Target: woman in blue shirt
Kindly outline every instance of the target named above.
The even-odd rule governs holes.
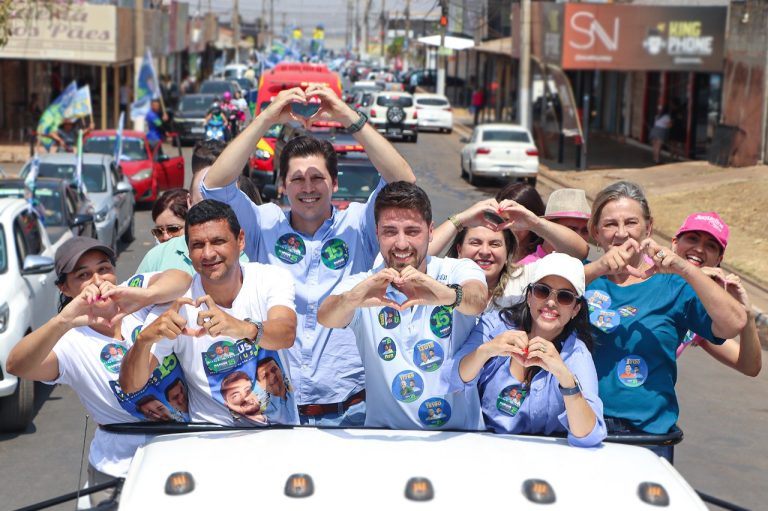
[[[606,435],[601,402],[597,394],[597,378],[590,352],[591,338],[583,295],[585,286],[583,265],[579,260],[560,253],[551,253],[537,263],[532,284],[527,288],[524,301],[502,310],[487,312],[455,357],[456,363],[450,372],[451,389],[456,391],[471,385],[478,385],[485,423],[491,431],[502,433],[527,433],[547,435],[558,432],[567,432],[569,443],[576,446],[589,447],[598,445]]]
[[[607,254],[585,267],[589,287],[585,295],[589,309],[595,343],[594,359],[599,381],[599,389],[610,431],[640,431],[652,434],[667,434],[677,422],[679,410],[674,389],[676,378],[676,349],[689,329],[718,344],[725,338],[736,336],[746,323],[745,309],[720,286],[693,264],[656,244],[651,238],[653,222],[647,200],[637,184],[621,181],[608,186],[597,195],[593,204],[589,233]],[[658,453],[671,458],[671,449],[656,449]]]

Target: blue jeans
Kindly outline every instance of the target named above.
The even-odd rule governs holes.
[[[349,407],[346,411],[341,410],[337,412],[314,416],[300,415],[300,425],[321,426],[356,427],[362,427],[365,421],[366,407],[365,400]]]

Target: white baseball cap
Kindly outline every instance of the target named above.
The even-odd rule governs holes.
[[[581,261],[563,253],[554,252],[547,255],[534,263],[536,265],[534,269],[532,282],[537,282],[548,276],[559,276],[571,283],[579,297],[583,296],[585,289],[585,276],[584,267]]]

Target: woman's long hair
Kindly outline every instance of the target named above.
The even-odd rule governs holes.
[[[591,354],[593,345],[588,306],[583,296],[577,299],[581,306],[579,312],[563,328],[561,332],[552,342],[560,354],[563,344],[574,331],[577,338],[583,342]],[[530,335],[532,328],[532,317],[528,301],[531,291],[530,284],[525,292],[525,299],[518,303],[499,311],[500,317],[508,327],[522,330]],[[525,383],[529,384],[541,368],[533,366],[525,369]]]

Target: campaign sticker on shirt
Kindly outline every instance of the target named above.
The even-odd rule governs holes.
[[[648,368],[646,363],[643,358],[636,355],[630,355],[623,358],[617,363],[616,370],[616,374],[620,383],[627,387],[633,388],[643,385],[648,375]]]
[[[444,353],[442,348],[438,342],[428,339],[419,341],[414,347],[413,352],[413,361],[415,365],[425,372],[431,372],[435,371],[442,365],[444,358]]]
[[[138,274],[131,277],[131,278],[128,282],[128,287],[139,287],[137,288],[143,287],[144,278],[144,274]]]
[[[385,361],[389,361],[393,360],[396,356],[397,348],[395,343],[393,339],[389,337],[384,337],[380,342],[378,346],[378,353],[381,358]]]
[[[340,239],[335,238],[326,242],[323,246],[321,252],[321,259],[324,265],[330,269],[335,270],[341,269],[345,267],[349,260],[349,249],[346,243]]]
[[[379,312],[378,317],[379,323],[383,328],[388,329],[392,329],[398,327],[401,321],[400,313],[395,309],[391,307],[385,307]]]
[[[497,397],[496,404],[497,409],[501,412],[514,417],[517,414],[529,392],[525,385],[515,384],[503,388]]]
[[[102,348],[100,356],[100,360],[106,369],[111,373],[118,374],[120,371],[121,362],[126,352],[126,348],[124,346],[114,343],[109,343]]]
[[[419,418],[422,423],[428,427],[440,427],[447,423],[451,415],[451,409],[449,404],[445,399],[436,397],[427,399],[420,405],[418,412]]]
[[[424,387],[423,380],[419,374],[413,371],[402,371],[395,376],[391,386],[392,393],[397,400],[408,403],[415,401],[421,396]]]
[[[134,343],[135,342],[142,329],[143,325],[138,325],[140,326],[135,327],[131,333],[131,339]]]
[[[614,330],[621,324],[621,317],[615,310],[601,309],[597,309],[590,313],[590,322],[597,328],[606,333],[612,332]]]
[[[275,255],[284,262],[290,264],[295,264],[301,261],[304,257],[306,253],[306,248],[303,239],[297,234],[291,232],[280,237],[277,241],[275,247]]]
[[[606,309],[610,307],[611,303],[611,299],[609,295],[603,291],[599,290],[587,290],[585,295],[590,313],[597,309]]]
[[[212,373],[218,373],[229,370],[236,365],[238,357],[238,351],[233,341],[217,341],[211,345],[205,353],[203,358],[208,369]]]
[[[453,308],[446,306],[438,306],[433,309],[430,318],[430,328],[434,335],[440,338],[445,338],[451,335],[452,327],[452,316]]]
[[[627,317],[634,316],[637,314],[638,310],[636,307],[630,305],[626,305],[618,309],[619,314],[623,317]]]

